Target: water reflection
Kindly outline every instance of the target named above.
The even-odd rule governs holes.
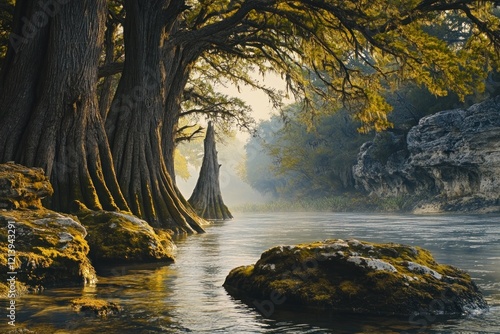
[[[209,233],[176,239],[178,247],[176,263],[166,266],[152,265],[99,268],[100,278],[97,287],[52,289],[40,295],[27,296],[19,301],[19,325],[42,333],[182,333],[186,332],[199,333],[417,333],[423,331],[427,333],[500,333],[500,220],[498,216],[457,216],[368,215],[315,213],[293,214],[263,214],[241,215],[232,221],[215,223],[207,229]],[[409,324],[408,319],[391,319],[362,317],[334,316],[286,311],[275,312],[268,320],[249,306],[229,296],[222,287],[226,275],[234,267],[255,262],[263,251],[278,244],[294,244],[327,238],[355,238],[376,242],[396,242],[422,246],[431,250],[438,261],[454,265],[467,270],[480,286],[492,307],[490,312],[472,317],[429,323],[426,328]],[[70,299],[87,296],[105,299],[121,305],[125,310],[118,316],[102,319],[81,316],[68,306]],[[0,323],[0,333],[4,328],[5,323]]]

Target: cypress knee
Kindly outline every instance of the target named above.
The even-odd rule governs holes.
[[[218,162],[215,139],[215,134],[212,123],[209,122],[206,135],[204,142],[204,156],[198,181],[192,195],[191,195],[189,202],[200,216],[206,219],[215,220],[225,220],[233,218],[229,210],[223,201],[220,188],[219,179],[219,174],[220,166]]]

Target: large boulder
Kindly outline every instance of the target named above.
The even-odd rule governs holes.
[[[378,135],[374,141],[365,144],[361,147],[357,164],[352,168],[357,188],[381,197],[411,195],[427,199],[419,205],[419,211],[464,211],[489,212],[500,211],[500,96],[467,108],[444,111],[422,118],[417,125],[408,132],[406,138],[389,133]],[[382,157],[376,153],[386,151],[393,153]],[[387,140],[376,140],[383,137]],[[405,145],[399,145],[403,141]]]
[[[293,246],[281,246],[272,248],[263,253],[255,265],[244,266],[233,269],[226,278],[224,286],[230,294],[248,301],[254,300],[252,304],[265,314],[269,315],[274,308],[284,306],[299,307],[338,313],[405,316],[423,313],[437,315],[458,316],[474,310],[487,308],[487,304],[468,274],[451,266],[436,263],[431,254],[422,248],[395,244],[377,244],[352,240],[345,241],[338,239]]]
[[[96,280],[95,271],[88,257],[89,247],[85,239],[87,232],[85,228],[74,216],[62,214],[42,208],[41,199],[52,194],[53,190],[42,169],[26,167],[12,163],[0,164],[0,265],[1,295],[14,291],[19,294],[29,289],[36,290],[48,286],[74,284],[79,285],[94,284]],[[9,286],[4,285],[9,278]]]
[[[36,210],[13,210],[0,212],[0,275],[2,284],[6,282],[8,277],[15,276],[16,281],[35,290],[46,287],[58,285],[76,285],[95,284],[96,280],[95,270],[87,256],[89,252],[89,247],[85,238],[87,234],[86,229],[78,222],[77,218],[43,209]],[[16,275],[8,274],[15,271]]]
[[[88,230],[88,237],[86,238],[90,246],[90,253],[89,255],[95,265],[105,264],[109,264],[143,262],[172,262],[174,259],[173,253],[175,246],[170,235],[165,231],[153,229],[147,222],[130,214],[121,212],[97,211],[82,209],[77,214],[80,220]]]

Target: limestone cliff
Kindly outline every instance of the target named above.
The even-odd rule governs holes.
[[[416,211],[500,211],[500,96],[464,109],[447,110],[422,118],[417,126],[413,127],[406,136],[389,132],[377,135],[374,141],[366,143],[361,147],[357,164],[352,168],[358,189],[380,196],[415,195],[425,199],[417,206]]]

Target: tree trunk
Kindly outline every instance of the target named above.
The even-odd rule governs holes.
[[[189,202],[201,217],[211,220],[224,220],[233,218],[229,210],[223,201],[220,189],[219,176],[219,172],[220,166],[218,162],[217,155],[214,130],[211,122],[209,122],[206,135],[204,142],[204,156],[198,181],[192,195],[189,200]]]
[[[115,210],[128,208],[117,182],[103,124],[98,108],[96,89],[98,61],[103,39],[105,21],[106,5],[104,0],[84,0],[65,2],[53,2],[52,6],[44,2],[21,0],[16,2],[15,42],[10,47],[1,79],[0,114],[0,162],[12,160],[25,165],[43,167],[54,187],[54,195],[48,204],[55,210],[72,211],[77,200],[91,209]]]
[[[99,108],[102,119],[105,120],[113,99],[113,85],[116,79],[114,75],[110,75],[105,77],[100,88],[99,103]],[[114,62],[114,57],[116,30],[117,27],[115,22],[109,18],[106,25],[105,42],[105,55],[104,66],[108,65]]]
[[[180,70],[173,70],[174,65],[181,69],[185,64],[174,61],[171,67],[166,69],[163,57],[163,43],[166,36],[169,18],[177,16],[181,11],[173,6],[182,2],[177,1],[127,0],[124,3],[126,14],[124,29],[125,55],[125,65],[115,98],[106,121],[106,128],[112,151],[119,183],[133,213],[146,220],[154,226],[168,228],[178,233],[204,232],[201,226],[204,222],[192,209],[178,192],[167,169],[162,146],[162,140],[165,112],[165,101],[172,98],[170,87],[182,85],[183,77],[175,76]]]
[[[167,73],[165,86],[166,92],[164,111],[164,123],[162,137],[162,142],[163,152],[166,164],[167,170],[171,176],[175,185],[175,170],[174,165],[175,139],[181,106],[183,92],[189,76],[189,71],[191,66],[189,56],[185,54],[182,46],[174,46],[172,47],[165,47],[163,51],[163,64]]]

